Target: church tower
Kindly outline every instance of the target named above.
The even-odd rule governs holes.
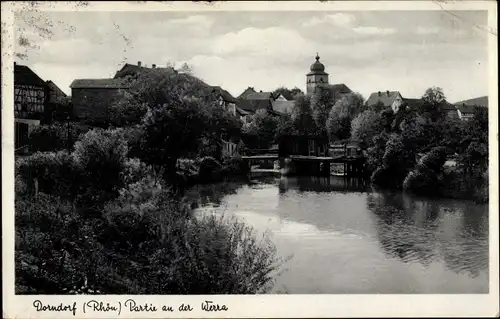
[[[310,68],[310,72],[306,76],[306,91],[307,95],[312,94],[317,86],[327,84],[329,83],[328,77],[328,73],[325,72],[325,68],[323,64],[319,60],[320,58],[318,54],[316,56],[316,62],[313,63]]]

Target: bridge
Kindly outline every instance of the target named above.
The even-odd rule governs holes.
[[[279,160],[281,173],[287,175],[299,174],[314,175],[331,175],[331,164],[343,164],[343,176],[363,176],[366,158],[358,148],[354,153],[349,145],[338,145],[330,146],[328,151],[321,154],[313,155],[288,154],[284,155],[279,149],[248,149],[241,158],[247,162],[250,167],[254,164],[261,163],[274,164],[275,161]]]

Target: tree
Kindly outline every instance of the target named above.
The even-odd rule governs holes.
[[[427,89],[422,97],[422,100],[425,101],[418,112],[419,114],[429,121],[439,121],[444,119],[446,114],[443,112],[442,107],[447,103],[446,98],[442,89],[438,87],[432,87]]]
[[[177,97],[157,107],[149,107],[143,122],[144,132],[143,132],[141,145],[143,152],[142,159],[146,162],[162,172],[165,182],[176,186],[176,170],[177,160],[181,157],[187,155],[196,150],[199,144],[199,140],[205,132],[207,120],[202,109],[202,105],[200,100],[195,98],[181,97]]]
[[[296,96],[294,107],[293,106],[291,117],[293,121],[295,128],[299,134],[303,134],[307,135],[315,132],[315,123],[313,118],[312,111],[310,104],[310,100],[307,96],[303,95]]]
[[[278,124],[277,120],[264,109],[260,109],[252,116],[251,121],[245,124],[242,128],[242,132],[253,137],[257,144],[256,146],[259,148],[268,148],[274,141],[276,134]]]
[[[312,115],[320,134],[322,133],[326,133],[326,124],[328,117],[329,113],[336,101],[336,97],[333,90],[327,87],[318,87],[314,92],[311,97],[311,103]]]
[[[124,186],[120,175],[125,166],[128,149],[122,130],[110,130],[94,129],[83,135],[75,144],[73,154],[73,158],[83,172],[83,182],[82,189],[86,190],[82,195],[82,199],[87,203],[102,203],[117,196],[119,189]]]
[[[427,89],[422,97],[423,101],[428,104],[433,105],[438,105],[447,100],[445,96],[442,88],[433,86],[433,87]]]
[[[362,96],[358,93],[350,93],[342,96],[335,104],[330,111],[326,125],[327,131],[331,139],[336,139],[341,140],[349,138],[351,131],[351,121],[359,112],[363,107],[364,102]]]
[[[414,170],[413,170],[408,174],[403,183],[403,189],[409,191],[419,194],[423,194],[430,195],[439,193],[440,187],[440,182],[442,178],[442,174],[443,166],[446,160],[447,154],[446,148],[440,146],[434,148],[420,159]]]
[[[406,148],[408,141],[401,135],[393,133],[390,137],[386,144],[385,151],[382,161],[382,166],[375,170],[372,175],[371,179],[373,183],[383,187],[394,188],[401,188],[404,180],[410,170],[414,167],[415,161],[415,152],[410,148]]]
[[[147,109],[147,105],[139,101],[130,93],[125,91],[117,101],[110,109],[110,120],[113,125],[120,127],[137,125],[141,123],[142,119],[146,113]]]
[[[300,88],[296,87],[290,90],[290,89],[284,87],[280,87],[273,91],[273,95],[275,98],[282,94],[288,99],[293,99],[297,96],[302,94],[303,95],[304,94]]]
[[[180,69],[179,68],[179,72],[186,74],[192,75],[193,73],[192,69],[187,63],[183,63]]]
[[[370,147],[373,141],[373,137],[379,134],[383,130],[383,126],[382,119],[381,115],[371,110],[367,110],[360,114],[352,120],[351,127],[351,140],[358,142],[362,148]]]
[[[293,134],[295,133],[295,129],[293,120],[291,115],[289,114],[284,114],[280,116],[279,116],[277,120],[277,124],[275,137],[275,141],[279,141],[282,136]]]

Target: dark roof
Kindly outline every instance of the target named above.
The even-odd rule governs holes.
[[[128,88],[127,83],[121,79],[75,79],[69,87],[73,89],[78,88],[102,88],[109,89]]]
[[[15,63],[14,66],[14,84],[21,85],[33,85],[37,86],[46,87],[46,83],[34,72],[27,66]]]
[[[333,84],[328,86],[333,90],[335,94],[336,93],[341,94],[345,94],[352,93],[352,90],[344,84],[342,83],[340,84]]]
[[[238,98],[246,98],[247,95],[251,93],[256,93],[256,92],[253,87],[248,87],[247,89],[238,96]]]
[[[403,98],[403,100],[407,105],[410,109],[417,109],[424,105],[424,101],[420,98]]]
[[[214,92],[217,94],[221,95],[224,100],[224,101],[232,103],[237,103],[237,100],[227,91],[223,89],[219,86],[211,86],[212,92]]]
[[[48,86],[50,91],[55,92],[56,92],[57,95],[67,96],[66,93],[59,88],[53,81],[49,80],[47,81],[46,82],[47,86]]]
[[[446,101],[442,102],[444,103],[441,103],[440,108],[443,110],[452,111],[457,110],[457,107],[454,105]]]
[[[454,105],[459,106],[473,106],[488,107],[488,96],[484,96],[476,98],[461,101],[454,103]]]
[[[398,95],[400,95],[399,91],[378,91],[380,92],[375,92],[370,94],[369,98],[367,100],[366,105],[371,106],[377,105],[377,104],[381,103],[386,107],[387,107],[391,106]]]
[[[276,100],[272,102],[272,104],[273,110],[279,113],[291,113],[294,106],[295,105],[295,101],[290,101]]]
[[[238,107],[245,111],[252,112],[252,113],[259,109],[266,109],[268,110],[272,109],[271,99],[238,99]]]
[[[469,105],[465,104],[460,104],[462,105],[456,105],[457,109],[462,113],[473,113],[477,110],[475,109],[482,106]]]
[[[118,71],[117,71],[114,77],[114,79],[125,77],[125,76],[135,74],[144,69],[144,67],[127,63]]]
[[[237,106],[236,107],[236,111],[238,115],[242,116],[254,114],[252,113],[254,112],[246,111]]]
[[[293,96],[291,92],[283,91],[285,92],[281,92],[281,93],[285,99],[289,100],[287,101],[291,101],[293,100]]]
[[[273,97],[272,92],[264,92],[260,91],[262,92],[251,92],[246,95],[245,99],[250,100],[271,100]]]

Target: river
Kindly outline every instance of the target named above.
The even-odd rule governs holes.
[[[195,213],[235,214],[258,232],[269,232],[280,256],[291,257],[284,265],[284,272],[277,276],[273,293],[309,294],[388,293],[488,293],[488,206],[455,199],[423,198],[397,192],[379,192],[357,180],[351,180],[333,177],[256,178],[246,183],[228,183],[205,186],[192,190],[201,200]]]

